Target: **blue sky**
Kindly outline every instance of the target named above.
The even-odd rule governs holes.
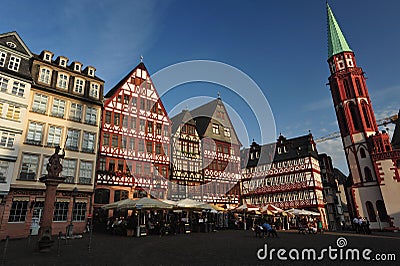
[[[3,5],[0,20],[0,32],[17,31],[34,54],[46,49],[69,58],[97,68],[97,75],[106,81],[105,87],[106,91],[111,88],[134,67],[139,63],[140,54],[144,56],[144,61],[151,74],[173,64],[189,60],[215,60],[232,66],[244,72],[256,82],[268,100],[276,122],[276,132],[291,137],[307,134],[310,129],[316,138],[338,130],[329,89],[326,85],[329,72],[327,62],[327,29],[325,1],[320,0],[244,1],[88,1],[21,1],[15,0]],[[398,112],[400,88],[398,63],[400,58],[399,11],[400,2],[396,0],[375,1],[371,0],[360,0],[354,1],[336,0],[329,3],[357,59],[357,64],[364,69],[374,110],[378,119]],[[259,134],[253,127],[254,119],[239,97],[226,88],[211,83],[190,83],[176,88],[162,98],[167,110],[172,110],[185,99],[202,96],[215,97],[219,91],[224,102],[232,106],[244,122],[248,134],[240,139],[245,146],[253,138],[260,141]],[[341,140],[319,143],[318,151],[330,153],[336,166],[348,174],[341,145]]]

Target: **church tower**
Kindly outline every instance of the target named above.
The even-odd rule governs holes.
[[[390,152],[392,149],[388,134],[379,132],[366,84],[366,80],[362,68],[357,66],[354,53],[350,48],[327,2],[328,38],[328,62],[331,74],[329,78],[329,83],[340,130],[344,149],[353,183],[351,190],[353,201],[351,208],[354,216],[368,217],[371,222],[371,228],[381,228],[389,226],[389,217],[386,211],[385,203],[381,189],[382,181],[381,183],[379,170],[373,158],[373,154],[378,153]]]

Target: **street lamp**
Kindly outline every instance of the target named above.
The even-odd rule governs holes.
[[[70,223],[67,227],[67,236],[72,236],[73,234],[73,217],[74,213],[73,212],[75,207],[76,199],[76,198],[78,194],[78,188],[76,187],[75,186],[71,193],[71,195],[73,198],[72,214],[71,215]]]

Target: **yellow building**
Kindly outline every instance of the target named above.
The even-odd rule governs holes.
[[[54,152],[56,146],[60,146],[65,154],[61,176],[65,178],[65,182],[59,185],[55,201],[55,207],[52,232],[64,232],[67,225],[71,223],[74,225],[74,233],[84,232],[90,210],[91,202],[95,179],[95,170],[99,137],[100,122],[104,81],[95,76],[95,68],[90,66],[83,68],[81,63],[75,61],[68,65],[68,58],[60,55],[53,61],[53,53],[49,51],[44,51],[39,55],[34,55],[31,64],[31,74],[33,81],[30,94],[26,96],[28,100],[26,119],[21,140],[19,152],[10,186],[10,191],[6,199],[6,205],[3,216],[0,233],[1,239],[8,235],[12,237],[25,237],[30,234],[37,234],[44,205],[45,191],[45,184],[39,181],[40,177],[47,174],[46,166],[49,158]]]

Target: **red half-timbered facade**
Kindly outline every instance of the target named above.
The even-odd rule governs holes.
[[[145,66],[142,62],[136,67],[112,89],[105,96],[100,144],[100,151],[97,169],[97,179],[94,200],[95,208],[107,203],[113,202],[127,198],[133,198],[140,197],[148,193],[158,198],[165,198],[166,194],[170,160],[169,154],[170,148],[170,120]]]
[[[221,98],[216,99],[191,111],[193,118],[196,123],[196,129],[201,139],[204,183],[202,187],[202,200],[206,202],[211,202],[221,204],[238,204],[239,195],[230,193],[229,192],[241,178],[240,171],[240,150],[241,144],[237,136],[230,118]]]
[[[321,215],[323,223],[326,225],[326,217],[323,198],[321,176],[317,150],[312,135],[311,134],[295,138],[287,139],[281,135],[278,139],[276,144],[259,145],[253,141],[250,148],[242,150],[242,197],[245,202],[261,207],[268,204],[272,204],[283,209],[297,208],[318,211]]]

